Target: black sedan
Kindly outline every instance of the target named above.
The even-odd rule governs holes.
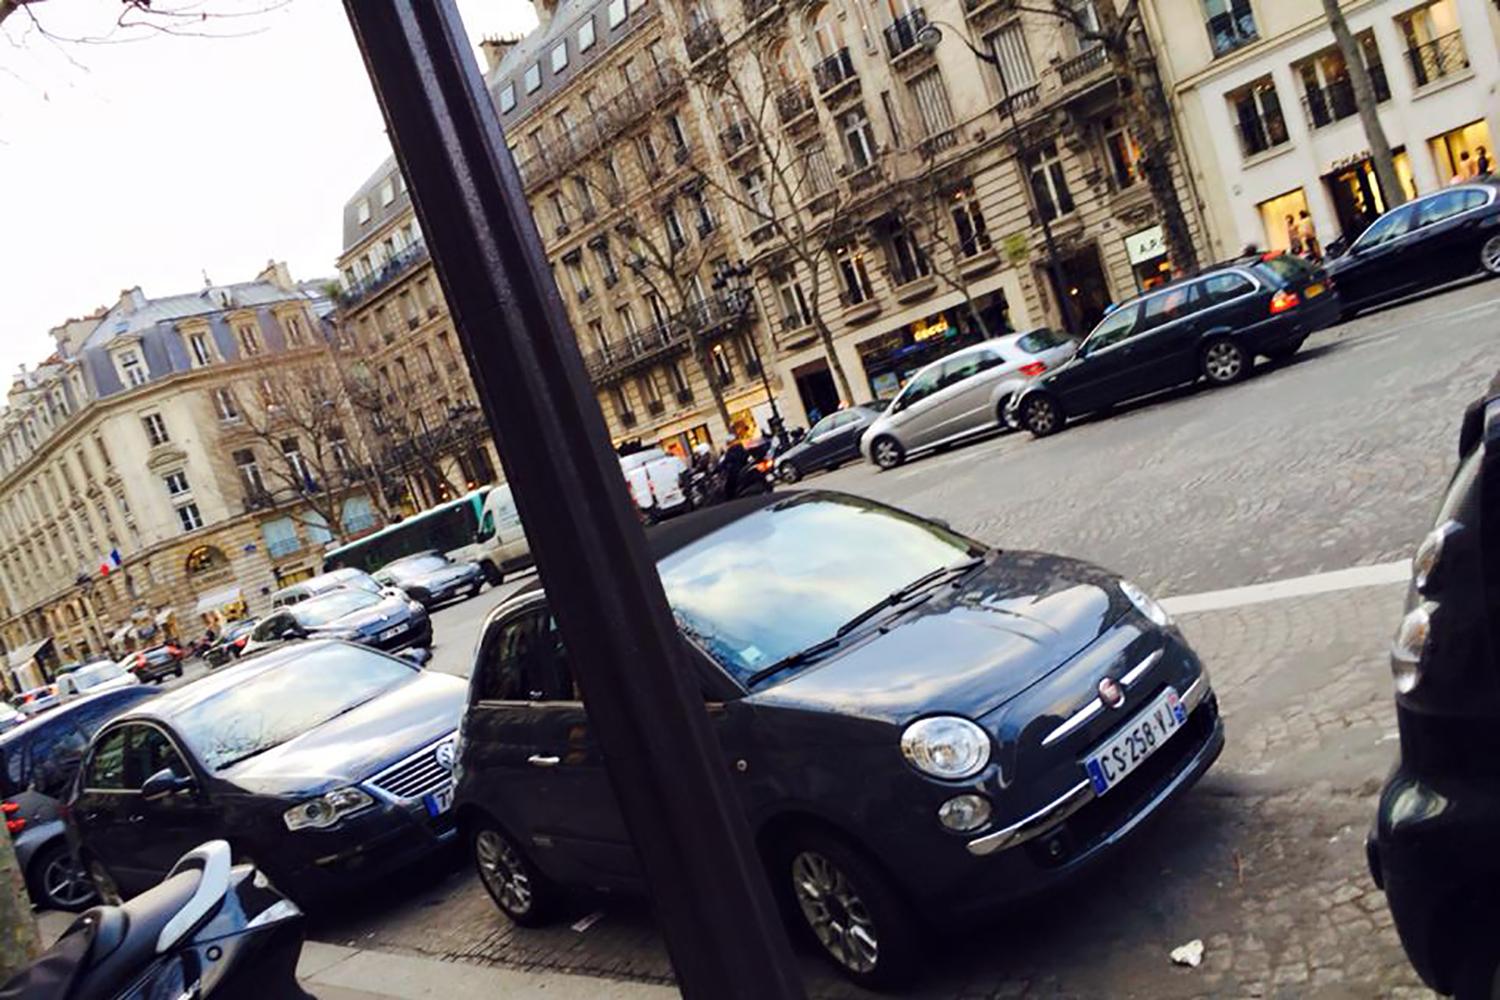
[[[1400,745],[1399,758],[1383,789],[1367,848],[1374,882],[1383,888],[1405,951],[1423,980],[1439,993],[1487,999],[1500,994],[1500,861],[1493,848],[1500,839],[1500,622],[1500,380],[1496,378],[1487,395],[1467,411],[1461,430],[1458,466],[1437,514],[1435,526],[1417,549],[1405,613],[1391,649]]]
[[[1160,288],[1122,305],[1101,320],[1070,361],[1034,379],[1012,397],[1006,419],[1040,437],[1060,431],[1068,419],[1103,410],[1125,401],[1205,378],[1211,386],[1232,384],[1249,375],[1257,355],[1280,361],[1292,357],[1310,334],[1337,321],[1340,311],[1338,296],[1322,270],[1288,254],[1250,256]]]
[[[463,682],[357,645],[323,642],[294,646],[242,661],[117,717],[94,736],[68,801],[67,822],[78,855],[105,897],[134,895],[158,882],[182,854],[209,839],[228,839],[238,856],[249,857],[283,891],[304,902],[402,865],[437,848],[455,834],[450,812],[453,742],[463,703]]]
[[[1500,275],[1500,182],[1488,180],[1461,184],[1415,200],[1384,214],[1362,233],[1346,253],[1327,266],[1337,285],[1346,315],[1368,306],[1477,273]]]
[[[884,412],[885,404],[876,402],[857,405],[840,410],[818,421],[799,442],[775,458],[774,472],[783,482],[794,483],[810,473],[835,468],[846,461],[857,461],[860,457],[860,440],[866,429]]]
[[[474,562],[456,563],[441,552],[429,551],[397,560],[382,567],[375,575],[375,579],[384,586],[399,588],[426,608],[431,608],[450,600],[472,597],[478,594],[486,579],[483,569]]]
[[[1209,677],[1163,609],[1132,584],[1093,566],[1063,557],[992,549],[935,523],[862,499],[829,491],[745,498],[675,520],[649,533],[663,583],[754,830],[775,890],[846,975],[869,986],[896,983],[917,965],[920,920],[968,926],[974,913],[1048,888],[1097,860],[1206,771],[1222,749],[1223,732]],[[523,925],[547,919],[565,885],[627,890],[641,887],[636,859],[543,592],[534,585],[495,609],[481,637],[462,732],[456,808],[483,882],[503,912]]]
[[[321,638],[341,639],[388,651],[417,647],[430,647],[432,643],[432,626],[426,610],[417,602],[401,596],[381,596],[361,590],[336,590],[276,611],[259,621],[240,653],[247,654],[287,642]]]
[[[183,677],[182,661],[184,654],[180,648],[169,643],[142,650],[135,651],[119,662],[123,666],[132,671],[142,683],[152,682],[160,683],[168,676]]]
[[[221,666],[239,657],[242,653],[259,621],[258,619],[246,619],[226,624],[215,641],[204,652],[203,656],[206,663],[210,668]]]

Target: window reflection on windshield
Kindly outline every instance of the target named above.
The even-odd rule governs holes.
[[[389,572],[398,577],[430,572],[441,569],[450,564],[445,557],[438,555],[426,555],[403,560],[388,567]]]
[[[340,591],[309,600],[293,607],[290,612],[303,626],[315,626],[325,624],[353,612],[378,604],[380,600],[378,596],[362,591]]]
[[[905,514],[853,497],[815,496],[773,505],[734,522],[659,562],[659,572],[679,624],[733,675],[742,681],[754,672],[835,634],[839,626],[890,594],[935,569],[963,560],[971,554],[973,542]]]
[[[416,670],[400,662],[353,646],[327,645],[309,657],[305,654],[231,685],[179,714],[174,720],[179,732],[209,769],[218,770],[287,741],[418,676]]]

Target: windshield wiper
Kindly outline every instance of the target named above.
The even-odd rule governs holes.
[[[753,687],[758,683],[786,669],[803,664],[836,647],[843,641],[843,634],[838,634],[784,657],[767,667],[753,673],[746,680],[744,685],[748,688]]]

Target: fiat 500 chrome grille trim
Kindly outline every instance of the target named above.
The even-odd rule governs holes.
[[[1105,706],[1102,700],[1096,696],[1041,740],[1043,747],[1052,745],[1083,726],[1104,710]],[[1118,683],[1128,691],[1131,686],[1138,681],[1159,661],[1163,654],[1163,650],[1155,650],[1119,679]]]
[[[969,842],[968,849],[974,855],[985,856],[1023,843],[1051,830],[1094,799],[1096,795],[1090,782],[1084,779],[1048,805],[1009,827],[983,836]],[[1190,715],[1211,691],[1208,674],[1205,669],[1184,694],[1181,700],[1185,712]]]

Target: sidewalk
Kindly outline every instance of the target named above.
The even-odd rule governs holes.
[[[541,971],[535,972],[500,967],[449,962],[428,958],[357,949],[309,941],[304,945],[297,975],[303,988],[320,1000],[471,1000],[491,1000],[495,997],[558,1000],[668,1000],[680,995],[671,987]]]

